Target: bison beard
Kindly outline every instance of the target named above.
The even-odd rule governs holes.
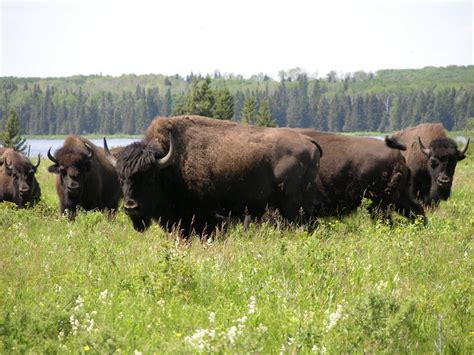
[[[233,216],[242,217],[247,213],[255,217],[261,216],[267,207],[279,210],[284,218],[293,221],[300,217],[300,207],[306,220],[312,216],[314,197],[314,182],[319,165],[319,148],[312,139],[298,133],[243,125],[196,116],[183,116],[172,118],[157,118],[150,125],[143,141],[126,147],[117,155],[116,166],[124,196],[124,209],[131,219],[135,229],[142,231],[148,227],[153,219],[168,229],[179,229],[186,234],[211,232],[224,221],[222,216]]]

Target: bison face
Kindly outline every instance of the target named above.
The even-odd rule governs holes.
[[[47,168],[50,173],[58,174],[58,189],[61,191],[62,199],[61,203],[65,209],[67,209],[74,213],[84,194],[86,178],[91,169],[91,160],[93,156],[93,150],[89,147],[85,146],[89,149],[87,154],[77,153],[63,154],[59,153],[57,158],[55,157],[48,151],[48,158],[55,163]]]
[[[25,207],[28,203],[33,203],[36,197],[35,193],[38,188],[35,174],[40,163],[40,155],[38,155],[38,161],[36,165],[31,164],[28,159],[11,162],[6,159],[0,160],[0,166],[4,165],[7,176],[11,177],[13,185],[13,194],[16,204],[20,207]]]
[[[454,140],[447,138],[440,138],[432,141],[428,149],[425,148],[420,138],[418,138],[421,151],[423,152],[427,159],[427,169],[431,178],[430,199],[435,202],[442,200],[447,200],[450,196],[452,184],[457,162],[465,158],[465,153],[469,144],[469,139],[466,145],[462,150],[458,150]]]
[[[136,142],[126,147],[120,152],[116,158],[111,155],[104,139],[104,147],[108,158],[112,165],[116,167],[123,194],[125,212],[129,215],[136,230],[141,232],[149,227],[152,218],[159,218],[158,211],[160,206],[166,205],[166,200],[165,195],[161,187],[162,169],[165,169],[171,163],[173,156],[173,141],[170,134],[169,151],[165,154],[161,148],[157,146],[143,142]]]

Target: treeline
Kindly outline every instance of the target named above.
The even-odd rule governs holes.
[[[186,77],[154,75],[139,76],[131,75],[119,78],[92,76],[52,79],[22,78],[0,78],[0,128],[4,127],[10,111],[14,110],[19,118],[23,132],[27,134],[61,134],[112,133],[141,134],[156,115],[167,116],[178,114],[200,114],[225,119],[230,119],[271,126],[310,127],[326,131],[391,131],[425,122],[441,122],[448,130],[465,128],[474,118],[474,66],[467,67],[429,68],[417,70],[393,70],[370,73],[359,72],[342,76],[332,71],[324,78],[314,78],[299,70],[281,72],[278,82],[263,74],[247,79],[217,72],[211,77],[191,74]]]

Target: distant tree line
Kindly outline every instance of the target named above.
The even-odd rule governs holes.
[[[223,119],[231,119],[264,126],[310,127],[325,131],[347,132],[354,131],[392,131],[425,122],[441,122],[448,130],[465,128],[470,118],[474,117],[474,85],[470,82],[464,82],[459,75],[460,68],[454,67],[451,81],[445,78],[450,71],[444,68],[440,81],[420,81],[420,72],[414,71],[402,72],[398,78],[392,72],[377,74],[359,72],[339,78],[336,72],[331,72],[324,78],[311,78],[306,73],[296,70],[281,73],[280,80],[275,81],[264,75],[259,75],[247,80],[240,77],[225,78],[219,73],[205,77],[193,74],[182,79],[178,76],[161,78],[156,84],[149,76],[140,83],[140,76],[122,79],[123,89],[109,85],[111,78],[92,77],[95,86],[88,84],[88,76],[74,81],[69,78],[51,80],[43,79],[0,78],[0,130],[5,126],[9,113],[13,110],[19,119],[22,131],[27,134],[71,134],[104,133],[142,134],[155,116],[168,116],[180,114],[198,114]],[[428,77],[440,73],[436,69],[430,68]],[[135,86],[130,90],[132,78]]]

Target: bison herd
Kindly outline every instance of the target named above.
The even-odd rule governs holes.
[[[369,209],[374,217],[390,218],[392,209],[412,220],[419,218],[426,223],[424,208],[436,206],[441,201],[449,198],[457,161],[464,159],[470,141],[459,151],[454,140],[448,138],[442,124],[424,124],[398,132],[382,140],[321,132],[309,129],[265,128],[198,116],[180,116],[169,118],[156,118],[149,126],[142,140],[127,146],[109,150],[104,137],[104,148],[98,147],[84,137],[68,136],[62,147],[53,154],[48,150],[48,157],[53,164],[47,170],[56,175],[56,190],[59,198],[60,212],[73,220],[79,207],[87,211],[97,209],[112,212],[116,210],[120,199],[136,230],[143,231],[155,220],[168,230],[177,230],[186,235],[195,232],[199,234],[212,232],[230,218],[243,219],[245,228],[252,219],[260,219],[268,210],[277,211],[285,221],[306,224],[322,216],[341,216],[355,210],[365,197],[371,201]],[[35,165],[24,155],[11,149],[0,148],[0,201],[11,201],[21,207],[34,205],[40,199],[40,187],[34,175],[41,159]]]

